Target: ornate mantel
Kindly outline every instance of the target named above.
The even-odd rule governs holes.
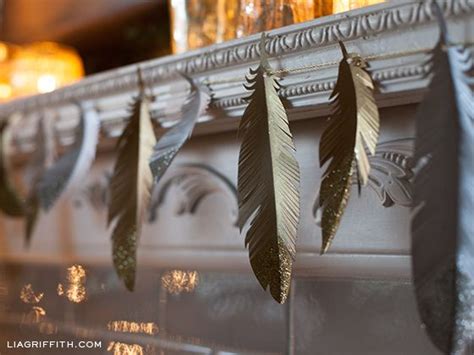
[[[286,99],[302,172],[302,212],[297,249],[296,274],[329,277],[410,278],[409,226],[412,170],[410,163],[414,112],[428,82],[427,54],[437,40],[438,30],[431,13],[429,1],[394,1],[376,6],[271,31],[267,47],[273,66],[282,72],[282,96]],[[113,161],[109,147],[122,128],[128,102],[137,92],[137,67],[141,69],[148,88],[156,97],[152,107],[155,119],[164,127],[170,126],[187,93],[185,84],[177,74],[184,73],[209,86],[215,95],[212,106],[154,194],[154,204],[141,241],[139,263],[170,267],[250,271],[243,239],[235,226],[236,200],[234,191],[239,145],[235,132],[246,94],[243,83],[249,68],[258,61],[258,35],[179,55],[157,59],[87,78],[76,84],[51,93],[14,101],[0,107],[0,118],[16,113],[23,117],[16,131],[16,155],[23,156],[33,149],[32,138],[38,117],[48,116],[54,119],[58,141],[66,149],[73,141],[77,118],[76,102],[87,102],[89,109],[99,112],[102,134],[101,151],[89,177],[74,195],[60,203],[51,213],[42,216],[30,250],[23,249],[23,222],[2,218],[0,225],[0,252],[3,257],[15,260],[52,262],[78,259],[85,262],[111,263],[109,233],[105,227],[107,174]],[[320,231],[313,214],[313,205],[322,172],[318,166],[317,147],[328,110],[328,96],[335,82],[340,51],[336,43],[343,40],[350,51],[358,52],[369,60],[371,73],[378,84],[377,104],[382,108],[382,132],[370,185],[359,198],[354,193],[333,247],[327,255],[319,257]],[[474,3],[469,0],[449,0],[443,4],[454,42],[474,44]],[[286,73],[284,69],[307,68]]]

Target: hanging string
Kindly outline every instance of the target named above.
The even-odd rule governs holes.
[[[302,73],[310,71],[316,71],[339,65],[340,60],[314,64],[292,68],[284,68],[272,71],[271,74],[282,77],[289,74]],[[380,54],[372,54],[361,57],[366,61],[383,60],[397,58],[401,56],[409,56],[421,54],[429,54],[432,50],[432,48],[424,48],[420,49],[398,51]],[[202,84],[209,85],[214,85],[232,83],[239,83],[244,81],[240,78],[232,78],[234,79],[211,80],[204,80]],[[453,42],[449,46],[462,46],[469,47],[474,45],[474,43],[469,42],[465,43],[457,43]]]

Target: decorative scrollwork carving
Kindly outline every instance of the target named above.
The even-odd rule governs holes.
[[[81,196],[74,201],[77,207],[82,207],[82,202],[84,199],[96,210],[101,210],[107,208],[109,196],[109,191],[108,187],[112,176],[112,171],[106,170],[99,180],[95,180],[84,188],[81,192]]]
[[[168,194],[172,187],[178,188],[176,214],[181,215],[186,213],[195,214],[204,199],[212,194],[220,193],[230,199],[233,221],[235,222],[237,218],[237,195],[235,185],[226,177],[216,170],[206,165],[198,164],[184,164],[179,166],[175,169],[171,169],[164,177],[161,183],[155,186],[152,195],[149,211],[149,222],[153,223],[157,218],[159,208],[165,201]],[[94,209],[99,210],[107,208],[109,195],[108,190],[111,175],[111,171],[106,171],[100,179],[93,182],[83,189],[81,199],[76,200],[76,206],[82,206],[81,200],[86,200]]]
[[[371,171],[369,177],[369,185],[376,193],[382,202],[383,206],[389,207],[395,204],[408,207],[412,206],[413,192],[411,179],[414,175],[412,161],[413,147],[414,139],[410,138],[406,139],[399,139],[380,143],[377,147],[376,154],[370,157]]]
[[[237,216],[237,194],[235,186],[229,179],[214,169],[206,165],[196,164],[181,165],[176,171],[170,173],[167,178],[163,180],[161,184],[157,185],[152,194],[152,202],[150,206],[149,222],[154,222],[157,218],[157,213],[158,209],[164,202],[169,191],[173,186],[177,187],[181,192],[176,213],[180,215],[187,213],[194,214],[197,210],[204,199],[212,194],[218,193],[223,194],[231,200],[232,206],[232,213],[235,223]]]
[[[414,141],[414,138],[403,138],[379,143],[377,146],[376,154],[369,157],[371,167],[371,171],[369,175],[368,187],[372,189],[378,196],[384,207],[389,207],[396,205],[408,207],[412,207],[413,193],[412,179],[414,175],[412,158]],[[319,193],[313,205],[313,217],[318,225],[320,218],[319,199]],[[357,185],[357,180],[353,177],[352,184]]]

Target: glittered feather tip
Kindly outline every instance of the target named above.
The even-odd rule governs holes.
[[[295,248],[299,215],[299,167],[295,157],[295,149],[285,109],[278,95],[279,86],[276,78],[272,75],[265,51],[265,36],[263,33],[260,44],[261,62],[257,70],[250,70],[251,75],[247,80],[247,86],[251,92],[248,105],[240,122],[239,132],[242,142],[239,157],[238,180],[239,212],[239,224],[241,231],[249,220],[250,225],[245,238],[245,243],[249,250],[250,263],[254,273],[262,287],[269,290],[274,299],[281,304],[287,299],[291,280],[292,264],[296,253]]]
[[[318,200],[321,211],[322,245],[321,255],[327,252],[338,229],[350,196],[353,173],[357,178],[357,183],[360,192],[361,186],[367,184],[370,168],[368,154],[374,155],[379,133],[379,115],[373,94],[374,86],[370,75],[365,69],[366,63],[360,56],[348,53],[343,43],[339,42],[343,56],[339,66],[338,78],[333,93],[331,94],[333,110],[327,127],[322,134],[319,151],[320,167],[327,166],[322,178]]]

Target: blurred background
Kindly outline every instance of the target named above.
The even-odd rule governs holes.
[[[382,0],[164,0],[0,0],[0,103],[19,97],[49,92],[78,80],[84,76],[173,53],[179,53],[259,32],[383,2]]]

